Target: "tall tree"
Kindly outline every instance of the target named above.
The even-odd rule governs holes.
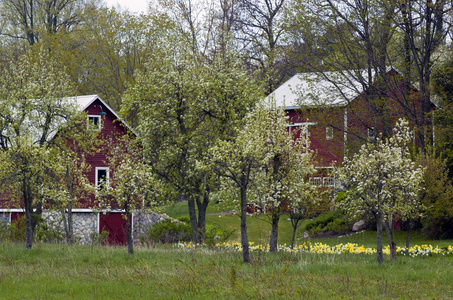
[[[450,59],[441,64],[436,68],[432,77],[432,91],[437,96],[438,102],[438,108],[435,112],[434,117],[436,128],[436,135],[435,146],[437,154],[446,159],[448,170],[448,174],[450,178],[453,178],[453,104],[453,59]]]
[[[244,123],[234,127],[236,134],[233,139],[222,139],[210,148],[208,154],[208,158],[202,166],[203,170],[207,172],[214,172],[220,176],[223,180],[222,188],[228,190],[238,188],[239,207],[241,222],[241,243],[243,255],[243,261],[247,263],[250,262],[250,254],[247,229],[247,214],[248,204],[252,202],[249,193],[257,183],[258,174],[263,170],[262,161],[266,154],[263,148],[263,140],[260,139],[260,135],[262,122],[261,109],[255,109],[244,118]]]
[[[51,59],[45,49],[35,53],[31,52],[20,59],[18,63],[11,65],[11,69],[1,74],[0,79],[0,122],[2,131],[0,133],[0,144],[5,154],[14,166],[13,170],[9,168],[4,182],[8,182],[12,189],[18,189],[20,193],[16,191],[16,195],[20,194],[20,199],[23,203],[26,215],[26,249],[32,248],[33,234],[32,216],[34,212],[33,207],[37,208],[36,213],[40,213],[42,209],[42,198],[41,179],[44,178],[43,169],[40,164],[48,154],[47,149],[50,141],[62,125],[70,121],[72,117],[77,114],[77,108],[74,102],[66,96],[74,94],[74,87],[67,75],[61,69],[55,61]]]
[[[404,51],[405,71],[406,81],[412,80],[417,83],[419,90],[420,105],[414,113],[417,127],[416,133],[420,142],[421,150],[424,154],[428,145],[432,144],[432,120],[430,115],[432,104],[430,87],[432,70],[435,60],[435,53],[440,46],[445,43],[445,39],[453,24],[451,16],[453,9],[453,4],[451,1],[441,0],[434,1],[430,0],[426,1],[416,0],[407,0],[403,1],[396,1],[399,9],[400,13],[395,20],[397,27],[404,35]]]
[[[43,187],[43,193],[47,208],[56,210],[61,212],[61,215],[67,244],[72,244],[74,240],[73,215],[73,208],[76,208],[81,202],[90,197],[94,193],[94,188],[89,182],[87,175],[91,168],[86,159],[86,154],[96,152],[96,146],[100,146],[99,140],[97,139],[98,131],[94,130],[89,130],[86,123],[87,117],[84,112],[80,112],[77,116],[73,116],[70,123],[60,129],[58,133],[52,140],[50,144],[52,153],[46,173],[49,178],[45,180],[46,184]]]
[[[285,29],[283,21],[283,16],[287,1],[283,0],[261,0],[257,1],[243,0],[239,0],[239,12],[238,27],[236,37],[242,41],[244,54],[249,62],[251,68],[255,68],[259,70],[260,80],[265,81],[265,93],[268,94],[278,87],[286,75],[283,67],[279,66],[283,61],[282,38],[285,33]]]
[[[301,35],[309,41],[315,41],[319,49],[322,49],[322,64],[319,70],[320,75],[325,77],[324,71],[334,71],[339,75],[329,80],[340,86],[348,82],[350,86],[358,87],[373,113],[371,120],[361,119],[363,125],[377,134],[378,128],[387,137],[391,132],[391,102],[396,102],[407,119],[416,124],[416,131],[421,151],[426,151],[426,141],[431,139],[431,120],[429,116],[432,109],[429,89],[430,75],[436,49],[443,43],[451,25],[449,14],[452,8],[451,3],[447,1],[396,1],[392,0],[340,1],[325,1],[313,0],[306,3],[302,1],[294,1],[294,15],[298,14],[307,16],[306,18],[292,19],[292,26],[306,33]],[[336,95],[347,103],[352,100],[338,88]],[[402,71],[403,78],[396,77],[390,72],[386,72],[391,68]],[[419,91],[415,91],[411,83],[417,83]],[[319,25],[315,27],[309,25],[310,23]],[[313,67],[318,66],[316,60]]]
[[[190,55],[192,45],[179,41],[172,40],[171,47],[164,47],[162,54],[148,63],[145,72],[137,73],[135,85],[129,89],[124,100],[122,112],[127,114],[132,108],[138,109],[138,131],[145,149],[146,158],[160,178],[173,186],[178,193],[187,198],[194,242],[199,243],[204,235],[205,225],[205,215],[211,189],[211,174],[197,170],[196,163],[204,159],[206,150],[217,141],[219,137],[231,135],[231,126],[244,116],[256,99],[256,87],[247,75],[234,60],[217,59],[211,64]],[[189,51],[185,51],[187,45]]]
[[[80,20],[83,4],[83,2],[74,0],[4,0],[0,2],[0,8],[3,13],[3,22],[6,24],[0,34],[14,38],[26,40],[31,46],[39,42],[43,36],[56,34],[59,30],[67,31],[71,30]]]

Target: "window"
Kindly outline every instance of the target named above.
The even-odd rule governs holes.
[[[89,115],[87,118],[88,129],[97,130],[99,131],[101,128],[101,117],[97,115]]]
[[[333,128],[331,126],[327,126],[329,127],[326,127],[326,140],[332,140],[333,138]]]
[[[320,177],[313,177],[309,179],[309,183],[310,182],[312,186],[321,186],[322,184],[322,178]]]
[[[109,175],[109,168],[107,167],[96,167],[95,170],[95,180],[96,188],[98,189],[102,189],[106,187],[108,187]]]
[[[323,180],[323,186],[328,187],[334,187],[334,178],[332,177],[324,177]]]
[[[309,179],[309,183],[313,186],[333,187],[334,187],[335,180],[334,177],[312,177],[310,178]]]

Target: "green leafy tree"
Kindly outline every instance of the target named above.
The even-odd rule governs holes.
[[[4,0],[0,2],[0,8],[2,12],[0,23],[1,22],[5,25],[0,28],[0,35],[2,35],[18,39],[24,39],[32,46],[40,41],[43,36],[55,34],[60,31],[69,31],[79,23],[82,13],[84,2],[73,0]]]
[[[436,128],[435,150],[439,156],[446,159],[447,164],[449,171],[449,177],[453,179],[453,100],[453,60],[451,59],[439,65],[434,71],[432,81],[432,90],[438,100],[438,107],[434,113],[434,117]]]
[[[135,136],[126,135],[125,137],[113,140],[109,142],[111,146],[107,161],[108,166],[112,170],[112,174],[104,185],[101,185],[96,191],[99,204],[101,208],[119,208],[124,210],[126,221],[126,230],[128,249],[128,254],[133,254],[133,245],[131,219],[131,213],[138,211],[143,211],[151,208],[155,205],[158,185],[156,181],[150,165],[144,163],[143,158],[143,149],[137,142]]]
[[[32,215],[42,213],[42,186],[45,182],[45,168],[41,168],[41,162],[46,161],[46,157],[49,153],[49,143],[62,125],[70,121],[73,116],[77,114],[77,108],[74,102],[66,96],[75,94],[71,81],[54,60],[49,57],[47,51],[43,50],[35,53],[30,52],[16,63],[11,65],[10,69],[0,75],[0,129],[0,145],[7,161],[7,168],[2,171],[3,181],[10,191],[14,191],[16,198],[22,201],[26,216],[26,249],[32,248],[33,232]],[[36,213],[32,208],[36,206]]]
[[[209,149],[209,159],[203,162],[199,168],[207,172],[214,172],[223,178],[220,190],[239,189],[238,197],[233,199],[234,202],[239,197],[239,207],[241,222],[241,241],[243,260],[246,263],[250,262],[250,255],[247,228],[247,204],[250,203],[248,192],[252,185],[255,184],[255,177],[261,166],[260,161],[263,156],[263,151],[259,144],[253,139],[257,129],[255,122],[258,114],[250,113],[244,118],[244,126],[236,126],[235,131],[237,135],[234,139],[224,140],[220,140],[214,146]]]
[[[259,206],[266,204],[265,212],[271,217],[272,230],[270,243],[272,252],[277,251],[278,227],[279,218],[284,204],[290,210],[313,199],[307,197],[311,188],[306,177],[315,171],[313,164],[311,163],[312,153],[308,150],[309,144],[305,137],[306,128],[301,129],[301,138],[295,138],[285,127],[287,118],[282,108],[278,109],[271,103],[262,102],[245,118],[243,126],[236,127],[237,135],[233,140],[221,140],[209,150],[209,158],[206,170],[215,171],[223,180],[222,189],[239,188],[239,196],[241,224],[241,240],[244,262],[250,261],[247,231],[247,204],[253,204]]]
[[[211,63],[190,54],[191,45],[183,44],[179,41],[172,40],[171,47],[163,47],[161,54],[147,64],[146,72],[137,72],[135,84],[129,88],[125,98],[122,112],[126,113],[132,110],[137,110],[138,122],[137,130],[144,148],[146,159],[160,179],[164,181],[168,187],[187,199],[188,203],[194,243],[199,243],[205,234],[206,210],[214,183],[211,174],[198,170],[196,166],[198,161],[202,161],[208,148],[216,143],[219,138],[232,135],[231,129],[246,113],[257,98],[259,90],[247,74],[243,71],[234,56],[227,59],[218,57]]]
[[[424,169],[415,165],[410,158],[407,144],[411,139],[411,133],[408,127],[407,121],[400,120],[394,131],[394,135],[387,140],[377,138],[375,143],[369,143],[362,146],[358,153],[351,158],[344,161],[343,167],[339,169],[339,177],[342,181],[346,190],[346,196],[337,204],[353,217],[359,218],[367,214],[374,216],[377,226],[377,260],[379,264],[383,264],[382,241],[382,229],[385,228],[387,234],[392,260],[396,255],[396,245],[393,239],[393,217],[396,215],[403,219],[411,218],[420,214],[420,199],[419,195],[423,178]]]

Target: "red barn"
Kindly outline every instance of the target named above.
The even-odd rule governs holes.
[[[319,176],[310,179],[317,185],[334,186],[335,180],[328,175],[332,166],[341,164],[348,153],[354,153],[362,143],[381,133],[389,134],[397,119],[405,116],[414,127],[415,121],[413,116],[419,113],[420,102],[417,96],[417,91],[413,86],[405,87],[402,76],[392,68],[386,75],[387,82],[375,79],[365,80],[367,73],[363,72],[358,74],[350,73],[326,72],[321,74],[315,73],[304,73],[295,75],[277,89],[269,96],[275,99],[277,106],[284,106],[289,118],[288,126],[290,130],[307,123],[312,148],[316,153]]]
[[[109,232],[108,241],[109,244],[127,244],[126,235],[126,221],[121,210],[100,211],[94,207],[94,194],[88,199],[84,199],[79,203],[78,207],[73,209],[73,213],[74,235],[78,238],[80,243],[90,243],[92,239],[93,233]],[[98,138],[108,141],[111,136],[123,135],[133,131],[115,112],[114,110],[97,95],[90,95],[86,96],[73,97],[80,110],[86,112],[87,116],[87,126],[91,126],[91,130],[98,130],[99,134]],[[92,185],[97,186],[102,178],[109,179],[112,170],[106,165],[106,152],[101,150],[85,156],[91,168],[87,176]],[[153,223],[162,219],[162,217],[156,214],[148,214],[132,213],[132,220],[135,234],[145,226]],[[20,207],[11,207],[4,203],[0,209],[0,223],[10,223],[23,214],[24,210]],[[44,211],[43,216],[47,221],[55,224],[59,223],[60,214],[52,211]]]

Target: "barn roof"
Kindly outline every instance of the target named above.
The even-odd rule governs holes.
[[[350,71],[346,72],[303,73],[300,73],[295,75],[271,93],[268,97],[274,97],[276,102],[277,106],[283,106],[287,109],[296,109],[302,106],[317,106],[321,105],[334,106],[344,106],[362,93],[363,89],[360,78],[363,80],[364,76],[364,71],[359,72],[357,75]]]

